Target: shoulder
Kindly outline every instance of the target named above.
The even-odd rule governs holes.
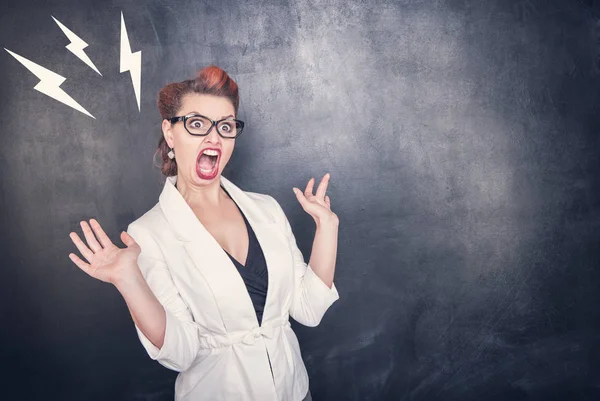
[[[271,195],[260,193],[248,191],[244,191],[245,194],[259,205],[267,207],[271,207],[273,206],[273,202],[277,202],[276,201]]]
[[[151,230],[162,225],[167,223],[159,203],[156,203],[154,206],[129,224],[128,229],[133,227],[135,229],[139,228]]]
[[[127,233],[147,252],[151,250],[158,250],[158,239],[160,238],[160,234],[169,230],[168,224],[160,207],[159,203],[158,203],[138,218],[130,223],[127,228]],[[156,257],[161,256],[158,253]]]
[[[254,201],[257,206],[264,212],[268,214],[271,219],[275,222],[279,222],[282,217],[283,211],[279,203],[273,196],[266,194],[247,191],[243,191],[247,196]]]

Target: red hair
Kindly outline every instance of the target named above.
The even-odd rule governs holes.
[[[158,109],[163,119],[168,119],[176,116],[181,107],[182,101],[184,96],[191,93],[205,94],[224,97],[230,100],[237,116],[239,101],[238,87],[235,81],[222,69],[216,66],[212,65],[200,70],[195,79],[191,79],[180,82],[168,84],[161,89],[158,96]],[[155,156],[159,154],[162,161],[161,171],[166,177],[177,175],[177,164],[175,159],[170,159],[167,155],[170,149],[163,135],[161,134]]]

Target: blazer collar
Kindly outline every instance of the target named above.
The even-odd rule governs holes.
[[[159,204],[168,222],[178,239],[185,242],[193,241],[199,235],[212,237],[200,222],[188,204],[175,186],[177,180],[177,176],[171,176],[166,179],[163,189],[159,197]],[[242,190],[225,177],[221,175],[220,180],[221,184],[227,191],[231,197],[242,211],[252,226],[274,222],[273,218],[267,214]]]

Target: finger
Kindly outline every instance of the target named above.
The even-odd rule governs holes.
[[[90,219],[90,224],[93,230],[101,245],[105,248],[109,246],[113,245],[111,240],[110,239],[106,234],[100,225],[98,221],[94,219]]]
[[[318,199],[324,200],[329,181],[330,177],[330,173],[327,173],[323,178],[317,188],[316,195]]]
[[[84,235],[89,246],[94,253],[98,252],[98,251],[102,250],[102,246],[99,244],[94,235],[89,225],[86,221],[82,221],[80,224],[82,228]]]
[[[315,179],[313,178],[311,178],[308,182],[304,192],[304,195],[307,197],[311,196],[313,191]]]
[[[94,256],[94,254],[85,244],[80,238],[77,233],[71,232],[69,235],[72,240],[77,248],[80,252],[87,260],[90,264]]]
[[[330,200],[329,196],[326,196],[325,199],[326,204],[330,209],[331,203],[330,205]]]
[[[68,255],[72,262],[76,265],[87,274],[91,275],[91,268],[90,264],[87,263],[81,259],[75,254],[71,253]]]

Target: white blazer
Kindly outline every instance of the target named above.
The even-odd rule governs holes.
[[[261,246],[268,267],[268,288],[262,323],[259,327],[254,307],[242,278],[227,254],[200,222],[175,186],[177,176],[167,178],[157,204],[128,226],[127,231],[141,247],[138,264],[148,285],[166,310],[166,331],[163,348],[156,348],[135,325],[137,333],[149,356],[167,368],[180,372],[175,383],[175,401],[249,401],[301,401],[308,392],[308,375],[302,359],[297,338],[290,326],[289,316],[305,326],[318,326],[326,310],[340,297],[334,284],[330,289],[304,261],[284,212],[276,200],[268,195],[244,191],[221,175],[221,183],[245,215]]]

